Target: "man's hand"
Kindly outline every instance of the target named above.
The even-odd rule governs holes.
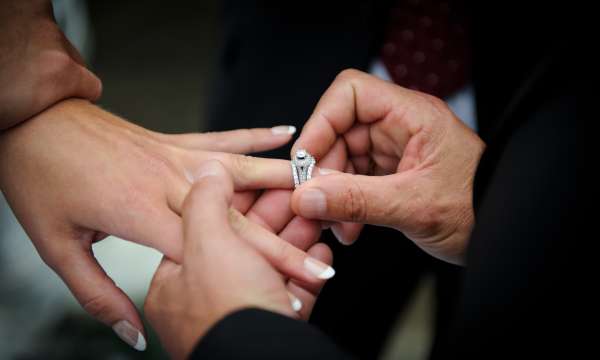
[[[401,231],[423,249],[435,257],[454,263],[462,263],[467,242],[474,220],[472,201],[472,190],[474,174],[485,144],[454,115],[443,101],[426,94],[406,89],[357,71],[349,70],[340,74],[323,96],[295,144],[294,149],[305,148],[319,160],[332,159],[341,164],[338,168],[352,171],[360,175],[338,173],[313,179],[296,190],[292,199],[292,207],[296,213],[307,218],[331,221],[347,221],[388,226]],[[356,233],[345,233],[342,238],[355,239]]]
[[[53,17],[51,0],[0,0],[0,131],[6,129],[26,120],[61,100],[73,97],[86,99],[93,101],[100,97],[102,89],[101,81],[86,68],[80,55],[65,37],[55,22]]]
[[[269,310],[292,317],[300,317],[293,308],[297,297],[301,297],[304,304],[314,304],[315,295],[322,283],[315,285],[308,291],[299,292],[289,286],[263,256],[247,243],[257,239],[278,238],[264,228],[248,220],[240,213],[231,207],[234,185],[232,178],[218,161],[209,161],[202,166],[196,183],[186,199],[183,212],[184,245],[185,249],[181,266],[164,257],[157,270],[151,284],[144,308],[145,313],[169,354],[176,359],[183,359],[190,353],[193,347],[209,328],[226,315],[240,309],[254,307]],[[331,261],[331,251],[323,244],[317,244],[308,251],[311,255],[327,262]],[[306,261],[316,272],[329,271],[328,266],[315,258],[305,257]],[[300,316],[307,319],[311,311],[307,310]],[[283,239],[277,239],[282,245],[287,244]]]
[[[200,164],[210,159],[219,159],[234,176],[236,193],[233,199],[235,207],[245,214],[255,202],[257,188],[291,189],[292,181],[288,161],[263,159],[221,152],[241,153],[267,150],[286,144],[292,138],[288,128],[238,130],[219,133],[175,135],[158,134],[125,121],[83,100],[66,100],[41,113],[30,120],[0,135],[0,187],[12,209],[31,239],[43,260],[63,279],[78,300],[88,312],[109,326],[114,326],[118,333],[143,332],[142,324],[133,304],[102,270],[92,254],[91,245],[109,234],[152,247],[179,263],[183,258],[183,242],[181,214],[182,204],[197,174]],[[315,284],[321,281],[318,276],[307,271],[303,262],[302,251],[292,245],[282,246],[271,238],[260,238],[252,243],[278,270],[302,284]],[[308,230],[298,235],[307,248],[315,242],[319,230],[308,226]],[[260,211],[252,215],[267,226],[276,227],[281,220],[277,216],[262,219]],[[289,208],[289,200],[278,204],[272,209]]]

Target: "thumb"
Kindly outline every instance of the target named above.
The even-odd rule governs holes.
[[[95,318],[112,328],[118,336],[136,350],[143,351],[146,347],[143,326],[134,304],[124,292],[116,286],[112,279],[108,277],[94,257],[90,249],[86,249],[81,242],[74,239],[68,242],[61,241],[61,255],[54,257],[56,261],[46,258],[45,260],[63,280],[83,308]]]
[[[208,160],[198,169],[198,177],[183,204],[184,251],[184,265],[187,259],[193,263],[197,262],[196,256],[204,250],[208,253],[219,250],[221,245],[228,239],[233,237],[233,230],[229,223],[229,210],[233,196],[233,180],[222,164],[216,160]]]
[[[347,221],[351,222],[390,226],[395,222],[391,215],[396,213],[398,204],[402,205],[402,199],[390,197],[390,189],[398,187],[397,175],[379,176],[368,176],[343,173],[336,173],[331,175],[317,177],[304,184],[295,191],[292,197],[291,207],[295,213],[306,218],[333,221]]]

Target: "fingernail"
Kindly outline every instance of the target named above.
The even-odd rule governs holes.
[[[330,266],[316,259],[311,257],[307,257],[304,262],[304,266],[309,272],[315,276],[320,279],[328,279],[332,278],[335,274],[335,270]]]
[[[296,128],[295,126],[281,125],[282,126],[278,126],[271,128],[271,132],[275,135],[291,135],[295,133],[296,132]]]
[[[331,230],[334,235],[338,241],[342,244],[348,246],[352,244],[346,240],[343,235],[340,227],[334,224],[331,226]]]
[[[113,325],[112,327],[114,331],[119,337],[121,339],[136,350],[140,351],[144,351],[146,348],[146,341],[143,335],[134,327],[126,320],[121,320]]]
[[[332,174],[339,173],[339,171],[331,169],[325,168],[318,168],[319,174],[323,176]]]
[[[325,214],[327,206],[325,194],[321,190],[314,188],[309,188],[302,191],[300,196],[299,203],[299,211],[302,216],[309,218],[317,218]]]
[[[332,222],[326,221],[321,221],[321,228],[322,230],[326,230],[330,228],[333,224]]]
[[[288,297],[289,295],[291,305],[293,310],[297,312],[301,310],[302,306],[302,302],[293,294],[289,292],[288,293]]]

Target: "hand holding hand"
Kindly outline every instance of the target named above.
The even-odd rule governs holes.
[[[431,255],[453,263],[462,263],[467,241],[474,222],[472,199],[472,190],[474,174],[484,148],[484,142],[454,115],[443,101],[426,94],[406,89],[357,71],[349,70],[339,75],[323,96],[295,144],[293,149],[304,148],[319,160],[329,159],[342,164],[341,168],[360,175],[337,173],[313,179],[296,190],[292,199],[292,207],[296,213],[307,218],[331,221],[348,221],[393,227],[403,233]],[[356,238],[356,234],[348,233],[342,236],[350,240]]]
[[[255,203],[256,189],[273,188],[290,189],[292,185],[288,161],[262,159],[220,152],[226,151],[239,153],[272,149],[291,140],[291,133],[282,128],[241,130],[219,133],[174,135],[158,134],[125,121],[83,100],[66,100],[41,113],[30,120],[0,134],[0,187],[13,211],[25,229],[42,258],[64,281],[84,308],[95,317],[110,326],[129,324],[128,330],[143,332],[143,327],[134,305],[103,271],[93,256],[91,245],[109,234],[155,248],[175,261],[183,260],[183,244],[181,207],[201,164],[210,159],[218,159],[234,174],[236,193],[233,199],[235,207],[244,213]],[[284,274],[309,283],[320,280],[306,272],[302,261],[288,261],[301,251],[292,246],[283,247],[264,240],[256,245]],[[315,241],[315,230],[308,229],[308,233],[295,234],[302,239],[307,234],[310,239],[301,241],[308,247]],[[279,226],[276,218],[267,218],[262,221],[267,226]],[[253,212],[254,219],[261,220],[262,212]],[[289,197],[283,205],[289,209]]]
[[[197,341],[219,320],[235,310],[254,307],[269,310],[292,317],[308,318],[316,294],[323,282],[301,289],[294,284],[287,283],[269,263],[249,242],[277,239],[275,235],[248,220],[240,213],[231,207],[234,185],[232,178],[218,161],[209,161],[199,170],[197,181],[187,197],[183,210],[185,249],[181,266],[166,258],[160,264],[152,281],[145,305],[145,313],[169,354],[174,358],[181,359],[188,355]],[[325,278],[333,274],[331,268],[317,259],[304,256],[307,269]],[[322,243],[310,248],[309,253],[325,261],[331,261],[331,251]],[[295,311],[299,297],[306,308],[300,315]],[[283,247],[290,246],[282,238],[278,240]]]

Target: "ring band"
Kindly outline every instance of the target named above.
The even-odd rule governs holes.
[[[295,154],[291,161],[292,172],[295,188],[299,186],[312,178],[312,173],[314,166],[316,162],[315,158],[311,155],[304,149],[298,149]]]

